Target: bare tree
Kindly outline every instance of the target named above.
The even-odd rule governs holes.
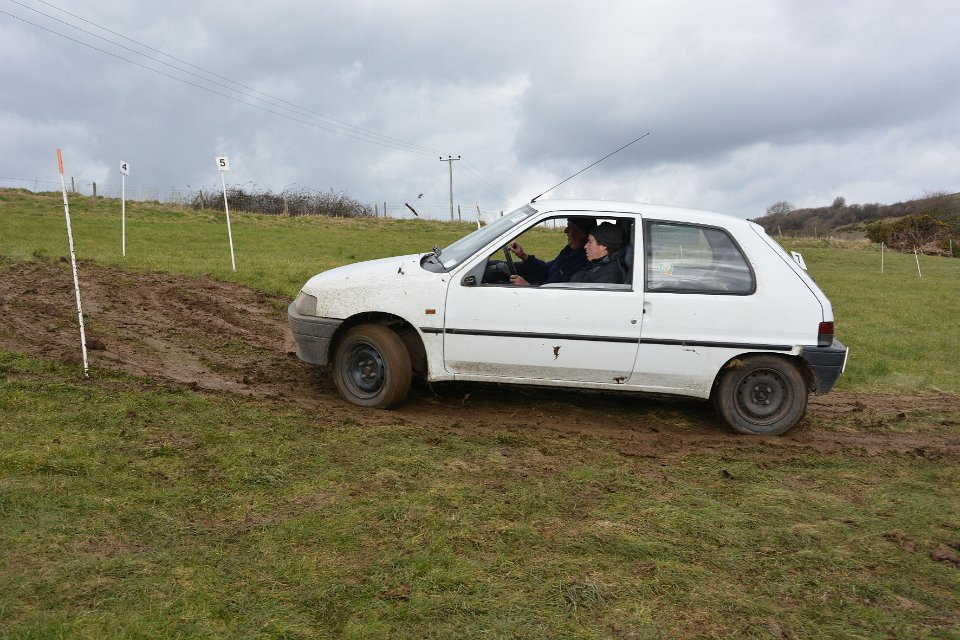
[[[795,210],[795,206],[786,201],[778,201],[766,208],[766,215],[785,215]]]

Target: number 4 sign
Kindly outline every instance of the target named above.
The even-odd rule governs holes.
[[[125,178],[129,173],[129,164],[125,161],[121,161],[120,166],[120,171],[122,175],[121,215],[122,227],[122,256],[125,256]]]
[[[217,169],[222,172],[230,170],[228,158],[226,157],[217,157],[216,160],[217,165]]]

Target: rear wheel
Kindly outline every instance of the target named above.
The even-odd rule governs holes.
[[[715,408],[724,421],[737,432],[758,435],[782,435],[798,424],[805,414],[808,392],[804,377],[795,365],[785,358],[767,355],[757,355],[742,359],[739,365],[727,368],[722,375],[713,396]]]
[[[412,376],[412,366],[410,356],[400,336],[384,325],[366,324],[350,328],[338,343],[334,356],[333,369],[334,382],[340,394],[351,403],[361,406],[385,409],[396,405],[406,397],[411,386]]]

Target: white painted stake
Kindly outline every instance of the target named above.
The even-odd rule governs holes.
[[[919,260],[917,250],[915,246],[915,256],[918,272],[918,277],[922,278],[922,274],[920,268]]]
[[[64,176],[61,150],[58,147],[57,152],[58,164],[62,188],[63,201],[65,212],[67,230],[71,261],[73,279],[79,323],[84,372],[84,378],[89,377],[88,368],[88,364],[83,317],[76,262],[71,222]]]
[[[229,171],[229,162],[227,157],[217,157],[216,160],[218,171],[220,172],[222,184],[224,201],[230,248],[232,268],[235,272],[235,260],[230,219],[226,189],[225,185],[224,172]]]
[[[884,244],[885,244],[882,240],[881,245],[881,273],[884,273]]]
[[[125,256],[125,178],[129,171],[129,166],[127,162],[121,160],[120,169],[122,176],[122,200],[121,198],[122,206],[122,256]]]

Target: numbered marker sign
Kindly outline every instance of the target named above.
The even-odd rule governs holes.
[[[123,161],[120,164],[120,170],[123,175],[128,175],[129,173],[129,165],[127,162]]]
[[[230,170],[228,158],[226,157],[217,157],[216,159],[217,169],[222,172],[223,171],[228,171]]]

